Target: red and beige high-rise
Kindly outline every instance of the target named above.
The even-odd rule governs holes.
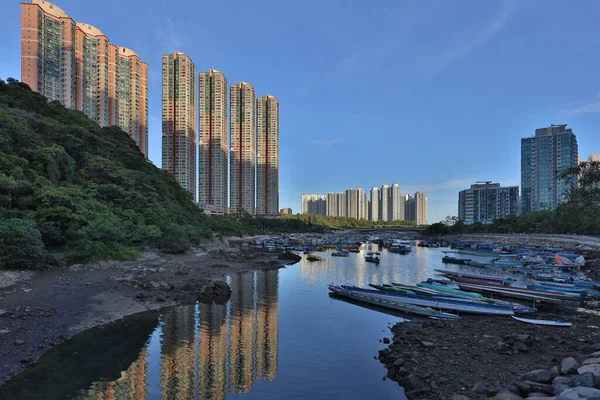
[[[196,200],[196,115],[196,66],[186,54],[179,52],[162,55],[162,168],[173,174],[180,185],[192,194],[194,201]]]
[[[240,82],[230,86],[230,183],[230,212],[237,214],[244,213],[255,214],[255,181],[256,159],[256,96],[252,85],[244,82]]]
[[[214,69],[199,73],[199,129],[198,133],[199,139],[199,205],[206,210],[216,214],[226,214],[228,205],[228,109],[228,84],[224,74]]]
[[[266,95],[259,98],[257,102],[257,112],[258,114],[257,123],[257,201],[256,214],[264,216],[277,216],[279,212],[279,103],[276,97],[270,95]]]
[[[77,23],[61,9],[53,4],[40,0],[32,0],[32,3],[21,3],[22,15],[22,52],[21,79],[33,89],[52,100],[57,100],[67,107],[79,110],[102,126],[118,125],[135,140],[143,154],[147,157],[148,115],[148,65],[141,61],[133,51],[111,44],[106,36],[97,28],[88,24]]]

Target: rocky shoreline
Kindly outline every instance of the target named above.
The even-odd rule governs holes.
[[[227,275],[267,269],[277,269],[298,260],[289,256],[280,260],[278,254],[258,251],[251,245],[252,239],[217,240],[182,255],[170,255],[153,252],[144,253],[141,259],[131,262],[114,262],[110,261],[87,265],[75,265],[55,270],[34,273],[29,271],[0,271],[0,340],[3,344],[0,348],[0,385],[39,359],[43,353],[82,331],[118,320],[128,315],[178,304],[189,304],[197,301],[227,303],[231,290],[224,279]]]

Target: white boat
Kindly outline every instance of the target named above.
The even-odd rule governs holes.
[[[541,320],[529,319],[512,316],[513,319],[526,323],[528,323],[536,325],[557,326],[562,327],[568,327],[572,326],[572,323],[561,321]]]

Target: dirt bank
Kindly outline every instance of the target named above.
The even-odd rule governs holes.
[[[81,331],[119,319],[124,316],[152,309],[214,297],[216,301],[227,301],[229,293],[212,283],[224,279],[227,275],[255,270],[280,268],[291,261],[279,261],[276,254],[257,252],[245,240],[215,241],[202,248],[198,248],[184,255],[163,255],[156,253],[145,253],[142,259],[128,263],[104,262],[92,265],[76,265],[60,270],[33,273],[16,271],[0,271],[0,377],[0,385],[40,357],[44,352]]]
[[[380,351],[379,359],[388,368],[388,378],[393,379],[403,386],[409,399],[448,399],[455,395],[463,395],[470,399],[481,399],[489,397],[519,380],[519,376],[535,369],[550,369],[566,357],[584,352],[585,348],[600,341],[599,317],[571,312],[542,312],[531,318],[569,321],[574,324],[574,328],[564,328],[532,325],[523,323],[508,317],[463,316],[457,321],[421,321],[399,324],[391,328],[393,338],[389,348]]]

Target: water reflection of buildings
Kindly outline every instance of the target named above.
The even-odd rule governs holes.
[[[103,381],[94,383],[87,391],[85,395],[79,396],[78,399],[83,400],[109,400],[132,399],[145,399],[147,394],[146,385],[147,367],[148,363],[145,358],[149,355],[144,348],[140,353],[137,360],[133,362],[126,371],[121,372],[121,377],[114,381],[107,382]]]
[[[161,398],[171,400],[199,399],[222,400],[228,393],[244,393],[251,390],[255,380],[273,380],[276,376],[278,365],[278,270],[233,275],[230,282],[232,290],[231,299],[227,305],[203,304],[167,308],[162,314],[160,326],[160,346],[153,345],[152,340],[142,349],[137,360],[115,381],[94,383],[81,398],[88,400],[100,400],[143,399],[147,397],[149,380],[148,376],[149,364],[160,358],[160,388]],[[160,348],[160,354],[149,354],[151,349]]]
[[[172,314],[165,313],[161,343],[161,391],[163,399],[180,399],[199,398],[219,400],[225,398],[227,392],[236,393],[244,393],[250,391],[256,379],[272,380],[276,377],[278,350],[278,270],[231,276],[232,295],[228,305],[206,304],[198,305],[196,314],[194,306],[173,308]]]

